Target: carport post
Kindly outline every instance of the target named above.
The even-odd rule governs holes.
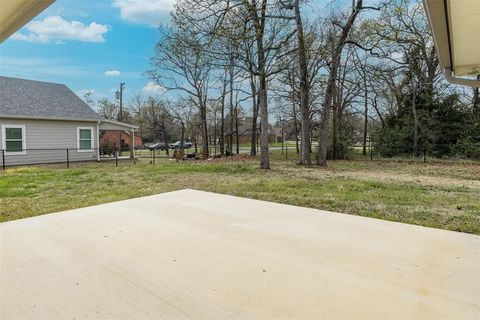
[[[118,155],[119,151],[118,150],[115,154],[115,162],[117,168],[118,166]]]

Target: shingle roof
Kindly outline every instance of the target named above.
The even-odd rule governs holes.
[[[72,120],[96,120],[101,117],[85,103],[66,86],[62,84],[51,83],[29,80],[0,76],[0,116],[16,116],[36,118],[50,118]]]

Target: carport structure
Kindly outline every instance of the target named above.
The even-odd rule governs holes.
[[[134,151],[136,146],[135,143],[135,133],[138,128],[138,126],[122,122],[111,120],[101,119],[98,126],[99,133],[97,136],[99,140],[98,145],[102,147],[100,141],[102,136],[105,132],[112,131],[118,134],[118,138],[115,144],[118,151],[122,151],[122,143],[130,144],[131,157],[134,157]],[[121,132],[129,132],[130,134],[131,141],[122,141],[121,136]],[[99,159],[100,161],[100,154]]]
[[[480,237],[472,235],[255,200],[191,190],[190,189],[8,222],[0,224],[0,319],[11,319],[282,319],[477,319],[480,311]]]

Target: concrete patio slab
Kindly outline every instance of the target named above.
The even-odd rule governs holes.
[[[478,319],[480,315],[480,237],[471,235],[254,200],[190,190],[175,192],[73,210],[0,224],[0,319],[191,319]]]

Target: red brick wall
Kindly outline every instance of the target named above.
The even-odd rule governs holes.
[[[100,135],[101,136],[100,141],[100,146],[110,145],[111,146],[118,146],[119,144],[119,139],[125,140],[124,141],[123,147],[127,147],[125,146],[131,147],[132,141],[131,135],[125,132],[113,131],[102,131]],[[135,146],[138,146],[143,144],[142,138],[136,135],[135,136]]]

